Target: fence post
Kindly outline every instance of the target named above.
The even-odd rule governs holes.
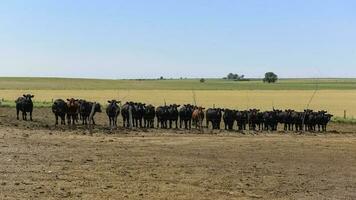
[[[345,109],[344,111],[344,119],[348,118],[347,117],[347,114]]]

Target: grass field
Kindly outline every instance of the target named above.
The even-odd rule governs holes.
[[[319,90],[356,90],[356,79],[283,79],[274,84],[264,84],[261,80],[241,81],[232,81],[220,79],[207,79],[205,83],[200,83],[198,79],[186,79],[180,80],[176,79],[168,80],[109,80],[87,79],[75,79],[53,78],[0,78],[0,89],[42,90],[111,90],[170,90],[215,90],[315,90],[316,88]]]
[[[65,99],[71,97],[97,101],[105,105],[108,99],[117,99],[123,101],[136,101],[159,105],[174,103],[184,104],[185,103],[194,103],[194,93],[196,103],[206,107],[225,107],[238,109],[257,108],[264,110],[269,110],[273,108],[285,109],[289,108],[300,110],[307,108],[313,94],[317,85],[318,89],[314,97],[310,103],[309,108],[319,110],[323,109],[328,111],[338,117],[343,117],[345,109],[349,118],[356,117],[356,79],[290,79],[282,80],[276,84],[265,84],[260,81],[255,80],[246,82],[241,82],[213,79],[208,79],[206,83],[200,83],[196,79],[178,80],[104,80],[82,79],[62,79],[40,78],[0,78],[0,100],[3,99],[2,106],[14,106],[14,100],[24,93],[31,93],[35,95],[35,105],[38,107],[46,107],[50,106],[53,99],[61,98]]]

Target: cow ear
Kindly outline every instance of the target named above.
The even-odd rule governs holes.
[[[177,105],[177,107],[180,107],[182,105]]]
[[[31,98],[34,98],[34,95],[31,95]]]
[[[111,103],[111,101],[109,100],[106,102]]]
[[[67,101],[70,101],[70,99],[67,99]]]
[[[23,97],[26,97],[25,93],[24,95],[23,93]]]

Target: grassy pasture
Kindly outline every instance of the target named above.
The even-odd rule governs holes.
[[[274,84],[265,84],[260,80],[242,81],[232,81],[220,79],[207,79],[205,83],[200,83],[198,79],[186,79],[180,80],[176,79],[162,80],[111,80],[89,79],[75,79],[53,78],[0,78],[0,90],[8,89],[12,90],[16,89],[23,90],[194,90],[273,90],[314,90],[318,87],[318,90],[356,90],[356,79],[283,79]]]
[[[73,97],[97,101],[105,105],[108,99],[118,99],[122,101],[137,101],[149,103],[155,105],[163,105],[165,100],[167,104],[174,103],[194,103],[193,94],[191,90],[0,90],[0,97],[6,100],[3,105],[13,106],[16,98],[24,93],[31,93],[35,95],[36,105],[40,107],[49,106],[52,99]],[[310,90],[251,90],[253,91],[244,90],[240,91],[236,90],[196,90],[195,93],[197,104],[207,107],[211,107],[215,104],[216,107],[226,107],[239,109],[256,108],[263,110],[275,108],[283,109],[290,108],[300,110],[305,109],[314,91]],[[347,114],[350,118],[356,116],[356,90],[320,90],[315,94],[314,98],[309,107],[313,109],[324,109],[337,116],[342,117],[344,110],[347,110]]]

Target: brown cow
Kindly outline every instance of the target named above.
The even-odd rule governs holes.
[[[76,122],[78,122],[79,105],[79,100],[72,98],[71,99],[67,99],[68,103],[67,101],[68,110],[67,117],[68,125],[73,124],[74,126]]]
[[[192,120],[194,125],[195,123],[196,128],[197,128],[201,129],[202,127],[203,122],[204,118],[204,109],[206,108],[200,107],[195,106],[192,114]]]

